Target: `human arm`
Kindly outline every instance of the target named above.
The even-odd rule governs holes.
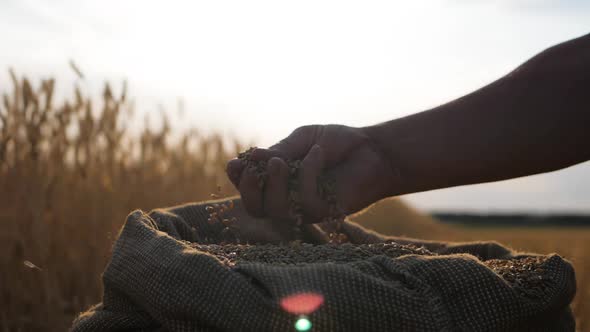
[[[549,48],[531,59],[506,76],[470,94],[451,102],[427,111],[367,128],[367,132],[382,146],[393,167],[399,171],[402,181],[395,190],[396,195],[462,185],[495,181],[557,170],[590,159],[590,34]]]
[[[304,159],[304,166],[299,181],[304,189],[304,208],[308,213],[310,222],[318,221],[327,214],[326,205],[314,192],[318,173],[325,172],[336,180],[338,201],[346,214],[353,213],[384,197],[462,185],[495,181],[556,170],[590,159],[590,34],[545,50],[502,78],[468,95],[430,110],[369,127],[357,128],[335,125],[302,127],[271,148],[257,150],[257,159],[269,161],[269,168],[283,170],[270,174],[266,187],[258,188],[256,178],[243,171],[238,160],[229,161],[228,174],[241,193],[248,211],[253,214],[284,218],[288,207],[285,200],[286,192],[285,159]],[[320,152],[312,150],[313,145],[320,145]]]

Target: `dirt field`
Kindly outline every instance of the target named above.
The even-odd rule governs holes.
[[[225,161],[243,148],[238,144],[225,144],[219,136],[205,136],[189,131],[173,142],[165,117],[157,128],[144,128],[138,136],[132,137],[127,133],[130,106],[124,91],[116,93],[105,85],[102,101],[92,101],[76,89],[67,104],[52,102],[53,80],[34,84],[13,75],[14,86],[6,93],[0,106],[0,257],[0,331],[65,331],[77,313],[100,301],[101,291],[100,275],[109,258],[111,245],[127,214],[135,208],[147,209],[206,199],[220,187],[222,192],[229,195],[234,193],[223,172]],[[491,229],[463,230],[441,225],[409,208],[399,200],[390,200],[374,207],[355,219],[363,224],[385,233],[431,239],[456,240],[497,240],[520,250],[544,253],[557,252],[575,264],[579,288],[574,308],[580,330],[590,330],[590,322],[584,318],[590,316],[590,293],[587,287],[590,281],[590,229]]]

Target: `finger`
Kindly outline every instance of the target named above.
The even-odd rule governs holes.
[[[320,222],[322,218],[328,215],[328,206],[318,192],[318,178],[321,174],[324,164],[324,154],[322,148],[318,145],[314,145],[302,162],[299,178],[300,190],[303,209],[306,215],[306,222]]]
[[[311,125],[300,127],[295,130],[287,137],[269,148],[268,150],[281,152],[282,156],[280,157],[292,160],[298,160],[303,158],[308,152],[314,143],[317,137],[320,136],[321,126]]]
[[[267,183],[264,194],[264,207],[267,215],[274,218],[288,218],[289,216],[288,186],[289,176],[289,169],[287,164],[281,159],[273,156],[268,163],[268,174],[269,172]]]
[[[274,157],[279,157],[277,158],[285,159],[287,156],[282,152],[278,150],[273,150],[261,148],[256,148],[251,152],[250,157],[252,160],[259,161],[267,161]]]
[[[366,192],[365,190],[371,190],[371,188],[365,188],[359,183],[358,179],[360,175],[367,171],[366,169],[359,169],[358,166],[348,162],[344,162],[327,172],[327,176],[340,186],[335,190],[334,190],[336,197],[338,211],[334,213],[342,213],[346,215],[356,212],[355,207],[356,209],[357,201],[364,195],[359,195],[359,192]]]
[[[322,147],[324,151],[324,167],[330,167],[334,166],[342,160],[346,158],[349,153],[368,140],[368,136],[359,128],[348,127],[339,125],[327,125],[323,126],[320,134],[318,135],[316,143]]]
[[[239,185],[239,189],[245,209],[251,215],[255,217],[260,217],[264,216],[263,203],[263,198],[262,189],[260,186],[260,178],[256,173],[254,169],[247,168],[242,174]]]
[[[236,188],[239,188],[240,180],[244,167],[243,162],[238,159],[232,159],[227,163],[226,168],[226,173],[228,177],[233,184]]]

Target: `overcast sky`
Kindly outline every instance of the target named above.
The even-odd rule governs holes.
[[[429,1],[164,1],[0,0],[0,69],[11,66],[19,73],[33,77],[56,76],[63,95],[68,93],[75,76],[66,64],[70,58],[76,61],[85,74],[84,88],[95,93],[104,80],[119,82],[127,78],[141,112],[154,112],[159,104],[173,107],[181,96],[186,110],[179,127],[193,126],[215,130],[266,146],[284,137],[297,126],[314,123],[338,123],[356,126],[368,125],[428,109],[474,90],[498,78],[546,47],[590,32],[590,1],[461,0]],[[407,196],[416,206],[428,209],[574,211],[590,212],[590,165],[586,163],[560,172],[491,184],[441,190]],[[7,70],[0,70],[0,90],[6,92]]]

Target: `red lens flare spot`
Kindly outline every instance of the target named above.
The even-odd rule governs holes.
[[[291,295],[281,299],[280,304],[283,309],[288,312],[294,314],[309,314],[315,311],[324,301],[324,297],[318,293],[305,292]]]

